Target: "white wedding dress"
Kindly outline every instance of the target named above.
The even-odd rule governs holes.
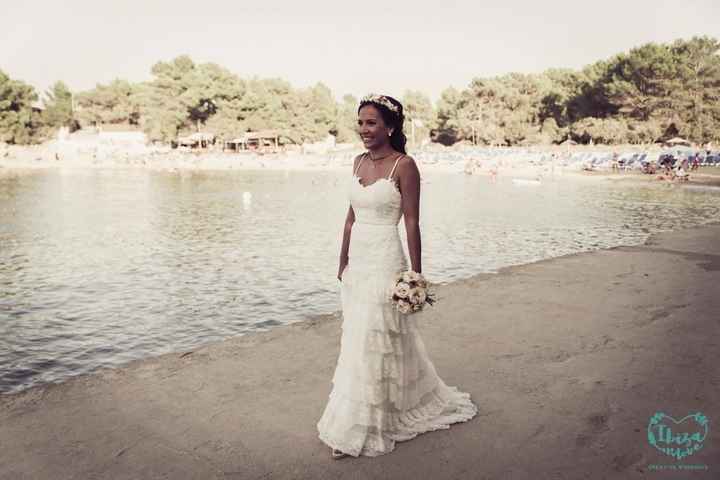
[[[367,186],[362,186],[356,170],[353,174],[349,197],[356,217],[351,232],[347,266],[341,274],[342,331],[340,352],[332,381],[333,387],[323,414],[317,424],[320,439],[329,446],[353,456],[379,456],[393,451],[397,442],[411,439],[424,432],[449,428],[450,424],[469,420],[478,413],[469,395],[445,384],[439,377],[427,353],[416,324],[416,314],[400,314],[389,301],[395,274],[408,269],[398,229],[401,212],[401,195],[392,177],[400,156],[387,178],[382,178]]]

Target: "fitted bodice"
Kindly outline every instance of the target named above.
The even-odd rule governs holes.
[[[392,176],[402,155],[397,158],[388,177],[383,177],[368,185],[362,185],[361,180],[357,173],[364,157],[360,161],[352,179],[352,184],[349,192],[349,199],[355,215],[355,222],[362,224],[389,225],[397,226],[402,215],[401,204],[401,194]]]

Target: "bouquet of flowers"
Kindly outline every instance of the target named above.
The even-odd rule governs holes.
[[[435,303],[434,294],[428,291],[428,285],[426,280],[422,274],[411,270],[400,272],[397,276],[395,285],[392,291],[391,301],[400,313],[407,314],[414,313],[423,309],[426,303],[431,305]]]

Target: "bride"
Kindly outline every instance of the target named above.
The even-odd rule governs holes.
[[[404,216],[408,249],[412,270],[421,274],[421,238],[419,226],[420,175],[414,159],[406,155],[403,106],[393,97],[370,94],[361,100],[358,110],[358,130],[367,152],[355,158],[349,194],[349,207],[345,224],[338,275],[340,282],[343,321],[339,356],[332,381],[333,387],[327,404],[317,426],[320,439],[331,448],[333,458],[384,455],[394,450],[395,443],[411,439],[424,432],[449,428],[450,424],[469,420],[478,413],[468,394],[446,385],[438,375],[427,353],[416,323],[416,315],[401,313],[392,306],[389,297],[397,273],[408,269],[398,229],[399,219]]]

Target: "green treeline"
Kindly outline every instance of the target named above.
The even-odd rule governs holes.
[[[406,91],[401,100],[406,108],[408,138],[413,130],[416,142],[428,139],[448,145],[462,141],[486,145],[516,145],[560,143],[568,139],[583,143],[650,143],[676,134],[698,143],[720,140],[720,41],[710,37],[696,37],[667,44],[649,43],[577,70],[551,69],[539,74],[512,73],[494,78],[474,78],[466,89],[447,88],[435,106],[423,92]],[[36,143],[49,137],[63,124],[72,130],[94,124],[132,124],[143,130],[150,140],[167,142],[187,133],[206,130],[228,140],[248,131],[274,129],[281,132],[283,143],[298,143],[322,140],[330,133],[340,142],[356,141],[354,130],[358,99],[348,94],[338,103],[330,89],[321,83],[299,90],[283,79],[243,78],[214,63],[196,64],[187,55],[153,65],[151,81],[134,83],[119,79],[73,95],[64,83],[58,81],[43,97],[44,109],[32,108],[39,97],[32,87],[0,71],[0,141],[19,144]]]
[[[537,75],[511,74],[495,78],[473,80],[468,88],[462,91],[447,89],[437,105],[439,138],[444,144],[473,137],[473,130],[480,143],[504,145],[554,143],[570,138],[581,143],[648,143],[666,136],[681,135],[693,141],[703,143],[720,138],[720,44],[715,38],[697,37],[687,41],[679,40],[671,44],[647,44],[607,60],[592,64],[580,71],[552,69]]]

